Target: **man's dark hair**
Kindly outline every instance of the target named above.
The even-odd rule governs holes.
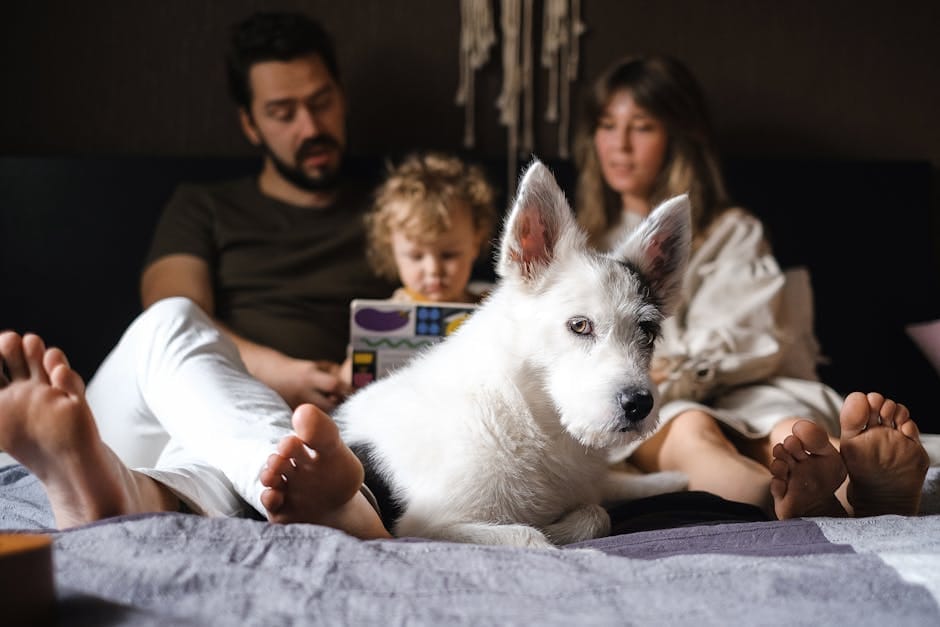
[[[267,61],[288,61],[312,54],[319,56],[334,79],[339,83],[339,74],[333,42],[329,35],[318,22],[307,16],[299,13],[258,12],[233,26],[226,60],[228,81],[231,95],[237,105],[249,111],[252,97],[249,78],[250,68],[255,64]]]

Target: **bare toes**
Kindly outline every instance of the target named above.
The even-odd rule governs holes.
[[[904,405],[888,399],[882,408],[880,413],[882,421],[882,425],[891,428],[896,429],[904,422],[910,420],[910,414],[908,408]]]
[[[298,468],[298,464],[304,464],[305,468],[311,462],[319,457],[319,452],[310,448],[296,435],[292,434],[283,438],[278,446],[277,453],[291,464],[294,469]]]
[[[909,409],[903,404],[898,404],[898,410],[896,413],[894,418],[897,428],[899,428],[905,423],[911,421],[911,417]]]
[[[886,399],[881,393],[875,392],[871,392],[866,394],[866,398],[870,405],[873,410],[878,411],[884,403]]]
[[[847,416],[853,417],[855,410],[847,411],[845,405],[842,413],[843,435],[841,441],[841,454],[847,467],[850,480],[847,489],[847,496],[856,516],[867,516],[889,514],[913,515],[918,511],[924,478],[929,461],[926,452],[920,444],[919,431],[906,406],[875,392],[866,396],[871,413],[881,423],[869,421],[861,432],[846,430]]]
[[[67,365],[63,364],[59,364],[53,369],[49,370],[49,379],[52,386],[74,397],[83,397],[85,389],[84,382],[78,374]]]
[[[845,478],[846,471],[838,452],[832,444],[826,431],[811,421],[801,420],[794,423],[791,434],[773,448],[772,452],[770,492],[774,500],[774,512],[780,520],[801,516],[844,516],[845,512],[834,495],[835,491]]]
[[[891,399],[885,399],[885,401],[878,413],[878,421],[880,425],[892,428],[896,428],[895,419],[895,414],[898,408],[898,404]]]
[[[877,416],[872,410],[869,397],[860,392],[853,392],[845,398],[840,414],[840,425],[843,439],[855,437],[869,428],[873,413]],[[877,418],[873,421],[877,425]]]
[[[272,514],[275,514],[283,508],[285,501],[285,497],[284,493],[276,489],[269,488],[261,492],[260,499],[262,504],[267,511]]]
[[[900,423],[898,429],[904,436],[913,441],[919,443],[921,442],[919,429],[914,421],[909,419],[909,416],[908,419]]]
[[[29,373],[29,377],[44,383],[48,383],[49,379],[46,371],[43,367],[43,357],[46,351],[46,347],[42,339],[38,336],[34,334],[27,334],[23,336],[22,345],[22,351],[25,363]]]
[[[270,455],[263,469],[259,474],[259,480],[265,487],[278,489],[282,489],[289,481],[290,476],[296,467],[296,463],[292,462],[291,459],[276,453]]]
[[[29,378],[29,371],[23,351],[23,340],[19,335],[13,332],[0,333],[0,356],[1,357],[11,381]]]
[[[799,439],[803,446],[804,450],[812,454],[819,455],[837,454],[837,451],[830,441],[828,432],[817,424],[806,420],[800,420],[795,423],[792,428],[793,435]]]
[[[60,349],[56,347],[50,347],[45,352],[42,359],[42,364],[47,373],[51,373],[54,369],[60,365],[69,365],[68,360],[64,352]]]
[[[779,460],[788,466],[793,464],[795,461],[792,456],[787,450],[782,443],[777,443],[772,450],[772,454],[775,460]]]
[[[339,431],[336,425],[328,415],[317,407],[311,404],[305,404],[297,407],[292,416],[292,426],[299,439],[310,448],[327,453],[341,442]]]
[[[770,465],[770,471],[773,477],[779,480],[786,481],[789,475],[789,466],[783,459],[774,459]]]
[[[803,443],[799,438],[794,435],[789,435],[784,440],[782,444],[785,449],[795,460],[800,461],[806,460],[809,456]]]

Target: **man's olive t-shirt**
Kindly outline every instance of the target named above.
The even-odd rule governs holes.
[[[333,205],[320,209],[293,206],[263,195],[255,179],[246,179],[207,186],[183,185],[177,189],[164,211],[157,226],[146,265],[165,255],[187,253],[207,261],[214,284],[215,316],[243,337],[299,358],[343,361],[349,338],[349,304],[352,298],[387,298],[395,286],[375,277],[366,262],[363,216],[369,205],[371,189],[365,184],[357,185],[350,183],[341,188]]]

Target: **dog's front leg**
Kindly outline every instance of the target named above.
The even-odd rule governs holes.
[[[627,472],[616,470],[610,470],[606,475],[602,493],[606,502],[614,502],[627,501],[660,494],[685,490],[688,485],[688,477],[683,473],[676,471],[665,471],[646,474],[637,472]]]
[[[407,536],[474,544],[495,545],[505,545],[535,548],[555,548],[542,532],[532,526],[521,524],[496,524],[481,522],[467,522],[436,525],[422,524],[411,524],[406,514],[399,522],[396,529],[396,535],[402,537]]]
[[[599,505],[594,504],[582,506],[565,514],[558,521],[547,526],[543,530],[546,536],[555,544],[560,545],[592,539],[609,535],[611,525],[610,517],[604,508]]]

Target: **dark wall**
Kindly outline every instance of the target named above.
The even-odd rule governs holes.
[[[458,82],[459,4],[456,0],[335,1],[165,0],[158,2],[99,0],[89,2],[34,0],[6,4],[0,17],[0,154],[22,156],[107,155],[243,155],[251,152],[237,128],[223,79],[222,53],[229,24],[259,8],[297,8],[319,17],[335,36],[350,102],[351,152],[363,155],[399,154],[413,148],[459,149],[464,111],[453,103]],[[582,0],[582,17],[588,28],[581,42],[580,90],[616,57],[635,51],[664,51],[682,58],[700,78],[710,99],[724,155],[771,157],[927,160],[940,173],[940,81],[936,80],[940,48],[940,1],[873,2],[861,0],[790,0],[786,2],[730,0]],[[500,50],[492,48],[489,63],[477,74],[477,153],[482,157],[502,157],[506,148],[505,128],[499,125],[495,104],[501,85]],[[557,156],[556,127],[541,120],[536,131],[536,153],[543,157]],[[940,243],[940,200],[934,192],[931,232]],[[545,72],[536,72],[537,111],[544,111]],[[536,31],[540,31],[542,2],[536,2]]]
[[[90,2],[35,0],[6,4],[0,22],[0,67],[4,96],[0,101],[0,151],[9,154],[129,154],[216,155],[246,152],[225,93],[221,57],[228,24],[261,7],[299,8],[319,17],[335,36],[351,104],[352,151],[371,155],[414,147],[457,147],[461,138],[462,110],[453,103],[458,80],[459,3],[455,0],[336,1],[166,0],[159,2],[97,0]],[[794,0],[783,2],[728,0],[582,0],[587,31],[581,42],[581,85],[617,56],[634,51],[665,51],[683,58],[703,82],[712,104],[724,149],[730,153],[894,159],[926,159],[940,167],[940,81],[936,80],[940,50],[940,4],[934,0],[890,2]],[[502,155],[506,142],[493,105],[500,87],[499,49],[493,47],[489,63],[478,76],[479,150],[485,155]],[[553,125],[542,123],[536,152],[548,156],[556,152]],[[538,88],[545,90],[544,72],[537,73]]]

